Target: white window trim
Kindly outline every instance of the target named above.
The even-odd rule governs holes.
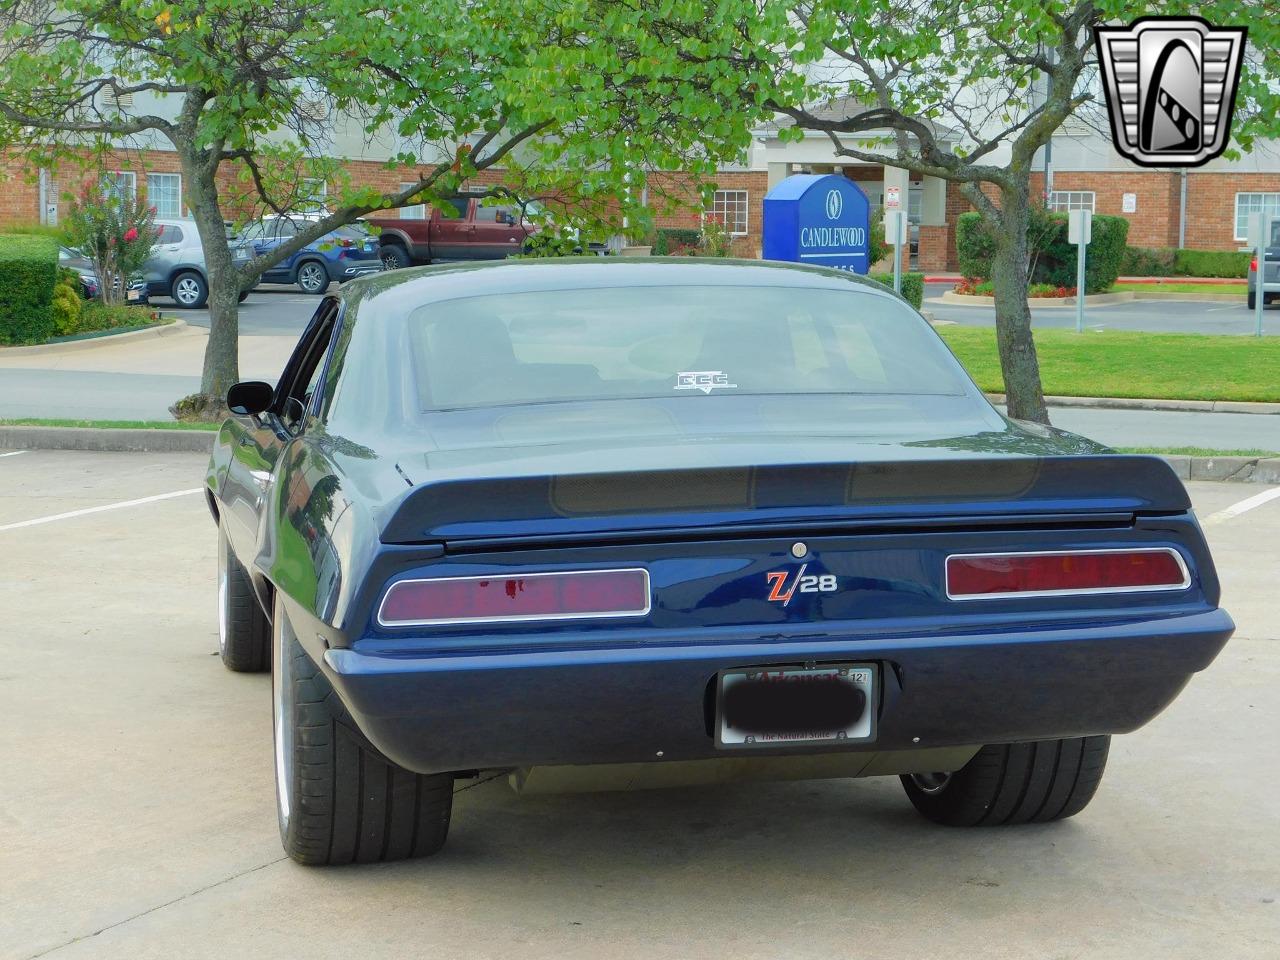
[[[181,219],[183,215],[183,185],[181,173],[156,172],[147,174],[147,200],[150,207],[157,207],[151,196],[152,180],[156,178],[174,178],[177,182],[176,198],[177,202],[177,213],[162,213],[157,209],[156,216],[171,219]]]
[[[1088,190],[1052,190],[1046,198],[1046,203],[1049,209],[1054,212],[1068,212],[1073,209],[1082,209],[1078,207],[1072,207],[1072,197],[1090,197],[1088,209],[1096,214],[1096,191]],[[1067,198],[1064,202],[1064,206],[1056,206],[1054,199],[1055,195]]]
[[[427,218],[426,205],[421,203],[399,208],[400,217],[403,219],[411,219],[418,220]],[[403,191],[411,187],[416,185],[416,181],[411,182],[404,182],[399,185],[399,189]]]
[[[749,191],[744,189],[719,189],[714,192],[711,203],[711,208],[703,212],[705,216],[718,216],[722,218],[728,235],[732,237],[741,237],[749,235],[750,207],[750,200]],[[733,229],[728,222],[727,212],[728,202],[727,197],[722,209],[716,210],[716,197],[722,195],[731,195],[740,196],[743,210],[741,231]],[[735,205],[740,201],[734,199]]]
[[[135,171],[107,171],[104,178],[127,178],[128,185],[127,192],[128,199],[132,202],[137,198],[137,177]],[[104,197],[112,195],[104,182]]]
[[[1240,202],[1242,197],[1276,197],[1276,215],[1280,215],[1280,191],[1240,191],[1235,193],[1233,208],[1233,240],[1240,242],[1247,242],[1248,238],[1247,231],[1247,217],[1243,235],[1239,233],[1240,227]],[[1267,205],[1264,199],[1262,207],[1264,213]],[[1250,213],[1255,212],[1251,208]]]

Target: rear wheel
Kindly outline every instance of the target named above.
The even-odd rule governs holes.
[[[220,521],[217,578],[219,646],[222,661],[227,668],[236,672],[261,672],[270,669],[270,647],[271,629],[265,613],[256,595],[248,574],[231,549],[225,529]]]
[[[1053,821],[1068,818],[1082,811],[1094,796],[1104,771],[1110,742],[1109,735],[1036,742],[984,746],[963,768],[953,773],[918,774],[900,777],[912,805],[926,818],[948,826],[991,826]]]
[[[280,832],[286,853],[297,862],[313,865],[390,861],[437,853],[446,840],[451,814],[453,779],[452,774],[417,775],[388,761],[360,734],[320,668],[300,646],[277,597],[273,618],[273,699],[275,763]]]
[[[186,271],[177,275],[172,281],[170,294],[173,300],[179,305],[186,308],[199,308],[204,306],[208,298],[208,286],[204,279],[199,273],[192,271]]]
[[[324,266],[315,260],[307,260],[299,266],[297,274],[297,285],[305,292],[309,294],[321,294],[328,288],[330,281],[328,273]]]
[[[380,247],[380,258],[385,270],[393,270],[408,267],[410,262],[407,252],[397,244],[387,244]]]
[[[1248,309],[1252,310],[1256,308],[1256,295],[1254,291],[1249,291],[1247,295],[1247,305]]]

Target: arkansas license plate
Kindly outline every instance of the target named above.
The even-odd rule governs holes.
[[[770,747],[866,741],[874,739],[875,688],[876,670],[875,665],[855,664],[814,667],[758,668],[722,671],[718,680],[716,742],[718,747]]]
[[[126,290],[126,299],[130,302],[137,301],[140,296],[140,291],[136,290]]]

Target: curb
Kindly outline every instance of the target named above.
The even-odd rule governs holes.
[[[195,452],[208,454],[212,449],[218,431],[154,429],[110,429],[30,426],[0,426],[0,448],[19,450],[74,450],[108,452],[134,452],[159,453]]]
[[[1065,407],[1220,413],[1263,415],[1280,415],[1280,403],[1266,402],[1191,400],[1046,396],[1045,401],[1049,407]],[[987,398],[994,404],[1005,404],[1006,396],[1001,393],[986,393]]]
[[[0,359],[13,356],[24,357],[73,353],[105,346],[169,336],[192,330],[183,319],[174,319],[172,323],[147,329],[112,335],[95,337],[53,344],[0,348]]]
[[[104,452],[161,453],[210,453],[217,435],[216,431],[149,429],[116,429],[10,426],[0,428],[0,449],[27,450],[74,450]],[[1255,458],[1234,456],[1198,457],[1170,455],[1162,457],[1182,480],[1194,480],[1280,484],[1280,458]]]
[[[953,291],[944,291],[940,297],[931,298],[926,302],[968,306],[994,306],[995,297],[957,294]],[[1085,306],[1103,305],[1133,301],[1139,296],[1130,290],[1121,292],[1086,295]],[[1050,308],[1074,306],[1077,300],[1073,295],[1065,298],[1034,297],[1028,300],[1029,307],[1039,307]]]

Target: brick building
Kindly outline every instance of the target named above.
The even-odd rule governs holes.
[[[1249,214],[1262,211],[1280,215],[1280,143],[1263,142],[1239,161],[1220,158],[1192,171],[1141,168],[1122,158],[1105,138],[1081,124],[1067,126],[1055,137],[1047,158],[1043,150],[1036,160],[1033,187],[1054,210],[1087,207],[1096,213],[1122,216],[1130,221],[1129,242],[1136,246],[1229,250],[1243,248]],[[697,228],[706,212],[720,217],[732,236],[734,254],[753,258],[760,255],[763,199],[772,186],[793,173],[839,173],[859,183],[874,207],[883,205],[886,190],[895,186],[904,200],[912,226],[911,266],[930,273],[956,269],[954,234],[956,218],[971,207],[954,184],[885,165],[856,162],[836,155],[827,134],[812,132],[798,140],[782,141],[777,124],[756,129],[753,145],[741,164],[720,170],[714,196],[705,212],[688,178],[676,172],[651,174],[638,187],[653,209],[657,226]],[[36,170],[18,153],[0,157],[0,225],[57,221],[60,198],[77,187],[82,174],[65,166],[57,172]],[[147,197],[164,217],[185,213],[183,181],[173,152],[155,147],[121,150],[105,166],[116,175],[119,189]],[[381,162],[378,149],[353,136],[348,143],[338,142],[339,155],[352,156],[346,166],[354,183],[394,191],[417,175],[413,168],[390,170]],[[228,194],[236,188],[235,170],[226,169],[223,180]],[[939,126],[939,139],[958,143],[959,137]],[[479,182],[500,181],[501,170],[490,170]],[[852,109],[849,103],[837,101],[826,108],[834,112]],[[868,144],[883,134],[874,132],[861,135]],[[328,186],[317,182],[313,192],[323,196]],[[420,215],[420,207],[405,212]]]

